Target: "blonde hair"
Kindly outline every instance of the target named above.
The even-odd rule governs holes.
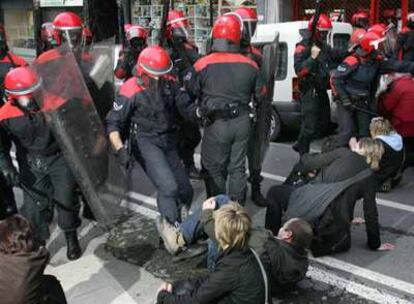
[[[381,142],[377,140],[370,138],[363,138],[359,140],[358,145],[359,146],[360,154],[366,157],[366,161],[370,166],[373,170],[378,170],[380,161],[384,153],[384,148]]]
[[[390,122],[386,119],[382,117],[376,117],[371,120],[370,127],[370,132],[372,137],[376,137],[382,135],[388,135],[395,132],[395,131]]]
[[[240,249],[246,246],[248,238],[250,233],[252,222],[250,217],[244,208],[237,203],[233,202],[222,207],[214,213],[215,232],[215,236],[219,244],[222,249],[231,248],[236,248]]]

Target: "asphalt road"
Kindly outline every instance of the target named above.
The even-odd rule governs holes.
[[[352,240],[352,248],[349,252],[325,258],[312,260],[316,271],[327,270],[334,272],[334,277],[328,280],[325,274],[314,274],[314,278],[324,279],[330,284],[337,285],[366,298],[376,299],[380,303],[393,303],[401,298],[414,303],[414,257],[412,253],[414,248],[414,171],[412,167],[405,172],[402,183],[390,193],[378,195],[378,206],[381,228],[382,242],[390,242],[396,244],[396,250],[389,252],[378,252],[368,250],[366,246],[365,226],[353,227]],[[287,175],[298,158],[297,154],[292,151],[290,143],[275,143],[270,146],[265,162],[264,171],[263,193],[267,191],[270,186],[280,183]],[[137,181],[130,196],[137,201],[144,202],[142,206],[147,209],[156,210],[154,197],[155,191],[150,182],[139,167],[133,174],[133,180]],[[256,225],[264,225],[264,209],[256,207],[252,202],[247,202],[247,207],[252,215]],[[204,186],[201,182],[193,181],[195,192],[196,205],[205,198]],[[357,205],[355,216],[363,216],[361,204]],[[340,280],[348,280],[344,283]],[[355,287],[350,283],[356,283]]]
[[[396,244],[396,250],[389,252],[376,252],[368,250],[366,246],[365,226],[357,226],[352,228],[352,247],[349,252],[319,259],[312,259],[312,264],[308,274],[309,279],[302,283],[301,289],[287,295],[279,301],[284,303],[372,303],[371,301],[379,303],[414,303],[414,257],[413,253],[414,245],[414,168],[409,168],[405,173],[401,184],[390,193],[378,195],[378,206],[381,228],[381,235],[383,242],[390,242]],[[271,145],[267,154],[264,167],[264,174],[263,191],[265,194],[269,187],[282,182],[298,159],[298,155],[292,151],[290,143],[276,143]],[[143,214],[145,218],[151,221],[157,216],[156,199],[156,190],[138,165],[132,173],[132,188],[129,194],[128,204],[129,208]],[[248,201],[246,205],[257,226],[263,225],[265,210]],[[192,181],[195,192],[194,201],[194,206],[198,206],[205,199],[204,184],[199,181]],[[142,230],[133,232],[138,235],[150,235],[158,238],[153,229],[143,228],[135,228]],[[354,215],[362,216],[361,205],[359,203]],[[138,264],[139,269],[145,268],[148,263],[144,265]],[[158,286],[152,286],[154,295]],[[158,276],[149,269],[145,269],[154,275]],[[62,265],[68,261],[61,260]]]

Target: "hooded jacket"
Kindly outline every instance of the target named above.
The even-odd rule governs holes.
[[[376,139],[380,141],[384,148],[384,153],[381,159],[380,164],[380,170],[375,173],[375,178],[380,185],[386,180],[395,176],[401,168],[403,164],[404,157],[403,144],[402,137],[397,133],[392,133],[389,135],[385,135],[377,136]]]
[[[40,288],[42,281],[42,276],[49,259],[49,253],[45,247],[40,247],[37,251],[28,253],[11,254],[11,255],[0,253],[0,302],[3,304],[37,304],[41,302]]]

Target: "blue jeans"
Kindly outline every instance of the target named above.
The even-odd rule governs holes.
[[[187,174],[178,155],[177,150],[176,142],[173,134],[163,134],[161,135],[138,135],[136,141],[140,155],[136,159],[142,159],[145,171],[157,190],[157,203],[160,214],[164,217],[172,224],[180,221],[178,209],[180,204],[190,206],[193,198],[193,190]]]
[[[191,244],[195,242],[200,238],[207,237],[202,228],[200,220],[201,220],[202,209],[198,208],[184,221],[181,224],[179,228],[187,244]],[[212,271],[214,268],[215,261],[217,257],[218,253],[218,245],[216,241],[209,239],[208,242],[208,248],[207,265],[209,270]],[[224,195],[219,195],[216,200],[217,208],[219,208],[228,203],[229,201],[228,197]]]

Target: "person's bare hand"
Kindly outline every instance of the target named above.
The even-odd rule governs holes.
[[[395,245],[390,243],[384,243],[376,250],[379,251],[390,251],[394,249],[395,249]]]
[[[204,201],[202,209],[205,210],[212,209],[213,211],[216,207],[216,204],[215,197],[210,197],[212,198],[209,198],[205,201]]]
[[[171,293],[172,293],[172,285],[166,282],[163,282],[158,290],[157,294],[158,293],[162,291],[165,291]]]
[[[354,137],[352,137],[349,141],[349,146],[351,150],[352,150],[356,149],[358,142],[356,138]]]
[[[360,225],[365,224],[365,219],[364,219],[360,217],[354,217],[353,221],[352,219],[352,224],[355,225]]]
[[[311,52],[311,57],[314,59],[316,59],[319,55],[321,51],[321,50],[318,46],[314,45],[313,47],[312,45]]]

